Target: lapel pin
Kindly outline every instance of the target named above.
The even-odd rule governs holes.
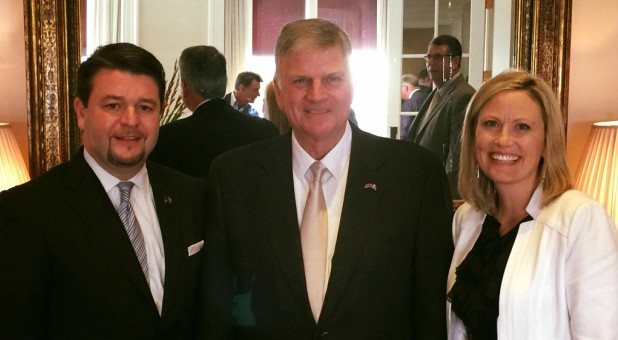
[[[165,195],[164,198],[164,203],[170,205],[168,204],[172,204],[172,198],[169,196]]]
[[[373,191],[377,191],[377,187],[376,184],[372,183],[367,183],[364,185],[364,189],[368,189],[369,188],[375,190]]]

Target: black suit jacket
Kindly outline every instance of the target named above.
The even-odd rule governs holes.
[[[204,240],[203,211],[204,201],[203,180],[195,179],[153,163],[147,165],[164,246],[165,266],[164,296],[161,317],[158,312],[147,283],[123,225],[101,183],[86,162],[81,149],[74,159],[19,187],[0,193],[0,270],[3,276],[0,282],[0,337],[15,339],[39,338],[60,339],[122,339],[189,338],[193,336],[203,250],[192,256],[188,256],[188,246]]]
[[[204,273],[205,311],[203,317],[206,335],[215,338],[226,338],[233,323],[230,317],[249,314],[256,321],[243,331],[260,339],[310,339],[317,335],[328,335],[335,339],[446,339],[445,303],[447,273],[452,254],[451,227],[452,206],[446,180],[439,161],[435,155],[411,143],[372,136],[352,126],[353,136],[347,183],[339,230],[326,297],[318,324],[314,322],[307,296],[292,176],[291,133],[224,154],[213,163],[208,190],[208,241]],[[374,190],[365,184],[376,184]]]
[[[463,76],[459,75],[453,79],[451,84],[444,85],[448,87],[447,92],[441,95],[440,100],[431,113],[427,111],[437,90],[432,91],[425,101],[418,114],[411,125],[406,140],[412,141],[432,151],[440,157],[449,181],[451,192],[454,198],[459,198],[458,189],[458,178],[461,144],[461,133],[467,105],[475,92],[474,88],[467,83]],[[421,127],[426,115],[429,116]]]
[[[200,105],[191,116],[160,127],[158,143],[148,159],[176,169],[187,174],[198,177],[207,178],[212,160],[222,153],[233,148],[279,135],[278,131],[274,124],[264,119],[246,115],[236,110],[222,99],[216,98]]]

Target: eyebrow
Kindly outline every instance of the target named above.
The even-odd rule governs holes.
[[[137,102],[142,103],[149,103],[155,105],[156,105],[157,101],[156,99],[148,98],[138,98]],[[124,96],[116,95],[106,95],[101,98],[103,100],[111,99],[116,100],[122,100],[126,98]]]

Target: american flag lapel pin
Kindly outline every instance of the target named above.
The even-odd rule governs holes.
[[[376,184],[372,183],[367,183],[364,185],[364,189],[368,189],[368,188],[373,190],[376,191],[377,191],[377,187]]]

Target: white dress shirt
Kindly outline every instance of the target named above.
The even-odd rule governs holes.
[[[336,146],[325,156],[320,160],[326,167],[328,171],[324,175],[322,179],[322,186],[328,213],[328,232],[327,261],[324,287],[328,287],[328,282],[332,266],[332,259],[335,249],[345,192],[350,157],[352,133],[349,121],[346,125],[346,131]],[[306,176],[310,166],[316,161],[301,146],[292,132],[292,145],[293,179],[296,205],[297,209],[298,225],[300,226],[302,219],[303,212],[309,189],[310,183]]]
[[[148,279],[151,292],[160,315],[162,306],[164,290],[165,268],[165,264],[164,251],[162,237],[151,186],[149,180],[145,165],[134,177],[128,180],[134,183],[130,197],[130,203],[139,224],[144,239],[144,243],[146,250],[148,266]],[[121,202],[119,189],[117,185],[121,180],[115,177],[104,170],[84,148],[84,156],[86,161],[95,173],[103,186],[111,201],[117,211]]]

